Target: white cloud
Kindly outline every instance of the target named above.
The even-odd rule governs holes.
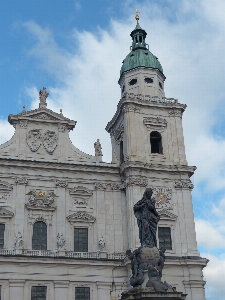
[[[156,5],[153,6],[147,2],[139,7],[142,12],[140,24],[148,32],[147,41],[152,52],[158,56],[167,77],[166,84],[166,96],[178,98],[180,102],[189,104],[184,116],[184,128],[187,157],[190,164],[199,166],[195,178],[196,184],[205,179],[209,188],[220,189],[225,187],[225,175],[221,166],[225,161],[225,140],[212,135],[212,129],[222,118],[218,112],[224,111],[223,104],[225,97],[225,91],[223,84],[225,59],[224,55],[225,47],[225,38],[222,30],[225,23],[224,18],[218,22],[212,23],[215,14],[219,14],[218,8],[212,7],[209,1],[199,1],[197,6],[193,5],[193,1],[180,1],[179,8],[176,8],[176,22],[172,23],[165,19],[160,8]],[[78,121],[75,131],[71,135],[73,142],[82,150],[93,155],[93,143],[99,137],[103,147],[104,160],[110,161],[111,153],[109,135],[103,130],[112,117],[120,97],[120,91],[117,82],[122,61],[128,53],[131,42],[129,35],[135,24],[132,19],[128,22],[118,22],[112,21],[109,31],[103,30],[99,28],[96,34],[85,31],[80,32],[75,30],[71,40],[76,46],[75,53],[69,52],[55,42],[53,33],[49,29],[43,28],[33,22],[25,23],[26,28],[35,37],[36,42],[29,53],[37,58],[43,68],[59,80],[58,88],[46,87],[51,91],[49,105],[63,109],[65,115]],[[149,19],[149,13],[160,12],[157,18]],[[196,18],[188,18],[187,14],[195,14]],[[213,168],[214,176],[210,176]],[[223,3],[219,0],[219,5]]]
[[[200,219],[196,219],[198,220],[195,220],[196,232],[197,237],[198,245],[207,249],[220,249],[225,248],[225,236],[221,230],[221,226],[223,226],[224,221],[217,223],[211,223],[208,221]]]
[[[215,299],[219,300],[223,300],[224,298],[225,291],[224,278],[223,276],[225,268],[225,257],[224,255],[220,255],[216,256],[209,253],[205,253],[201,256],[209,258],[209,262],[207,266],[203,271],[204,276],[206,281],[206,288],[207,300],[215,300]]]
[[[79,12],[81,8],[81,5],[79,1],[75,1],[74,3],[75,9],[78,13]]]
[[[13,135],[15,130],[14,130],[13,126],[11,126],[8,122],[4,120],[0,120],[0,145],[8,141]]]

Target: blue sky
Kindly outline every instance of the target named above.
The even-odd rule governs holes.
[[[22,110],[22,106],[26,105],[27,110],[38,107],[38,90],[45,85],[50,93],[48,107],[56,111],[62,108],[65,115],[79,122],[71,135],[72,142],[81,150],[94,155],[93,145],[98,137],[101,141],[105,160],[109,162],[111,154],[109,135],[105,132],[104,128],[113,115],[120,97],[120,91],[117,82],[122,61],[128,53],[131,42],[130,33],[135,26],[134,11],[137,7],[141,11],[140,24],[147,32],[147,42],[151,50],[159,59],[163,67],[166,78],[165,88],[166,96],[178,98],[179,102],[188,104],[183,121],[187,159],[190,165],[196,165],[198,169],[192,179],[195,186],[193,193],[193,201],[196,223],[198,246],[202,256],[210,258],[210,262],[205,271],[207,299],[223,300],[225,289],[221,276],[225,267],[225,223],[224,219],[225,209],[225,117],[225,87],[224,83],[225,73],[225,22],[224,18],[225,2],[221,0],[214,2],[210,0],[145,0],[136,2],[132,0],[118,1],[101,0],[93,1],[88,0],[78,1],[50,1],[11,0],[0,2],[0,26],[1,30],[0,67],[0,89],[1,101],[0,120],[0,143],[7,140],[13,135],[13,129],[7,122],[8,113],[16,114]]]

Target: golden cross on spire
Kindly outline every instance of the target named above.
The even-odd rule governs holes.
[[[137,8],[134,12],[136,13],[135,19],[138,21],[139,19],[139,15],[140,13]]]

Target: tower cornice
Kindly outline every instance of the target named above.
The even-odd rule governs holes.
[[[139,161],[127,161],[120,165],[120,174],[123,175],[130,171],[147,172],[152,171],[157,172],[161,172],[165,173],[165,172],[177,174],[180,173],[186,173],[190,177],[192,176],[197,168],[196,166],[178,165],[180,164],[174,165],[170,165],[156,164],[146,163]]]
[[[136,95],[131,93],[126,93],[123,98],[121,98],[117,106],[117,108],[116,112],[111,121],[107,124],[106,128],[105,128],[107,132],[111,133],[115,124],[121,113],[123,113],[127,111],[128,110],[138,111],[139,110],[141,106],[163,109],[166,109],[172,111],[179,112],[181,116],[182,114],[185,110],[187,106],[186,104],[182,104],[178,103],[178,100],[173,98],[166,98],[152,97],[148,95],[144,95],[140,94]],[[125,108],[129,106],[129,104],[131,105],[129,109]]]

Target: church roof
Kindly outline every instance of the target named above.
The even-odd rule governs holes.
[[[142,67],[158,69],[161,73],[163,73],[163,69],[159,61],[158,62],[158,58],[149,51],[148,46],[145,42],[145,40],[147,33],[140,26],[138,20],[135,29],[131,32],[130,36],[132,37],[132,47],[131,45],[132,50],[126,57],[123,62],[123,64],[121,68],[120,75],[121,75],[125,72],[138,67]]]

